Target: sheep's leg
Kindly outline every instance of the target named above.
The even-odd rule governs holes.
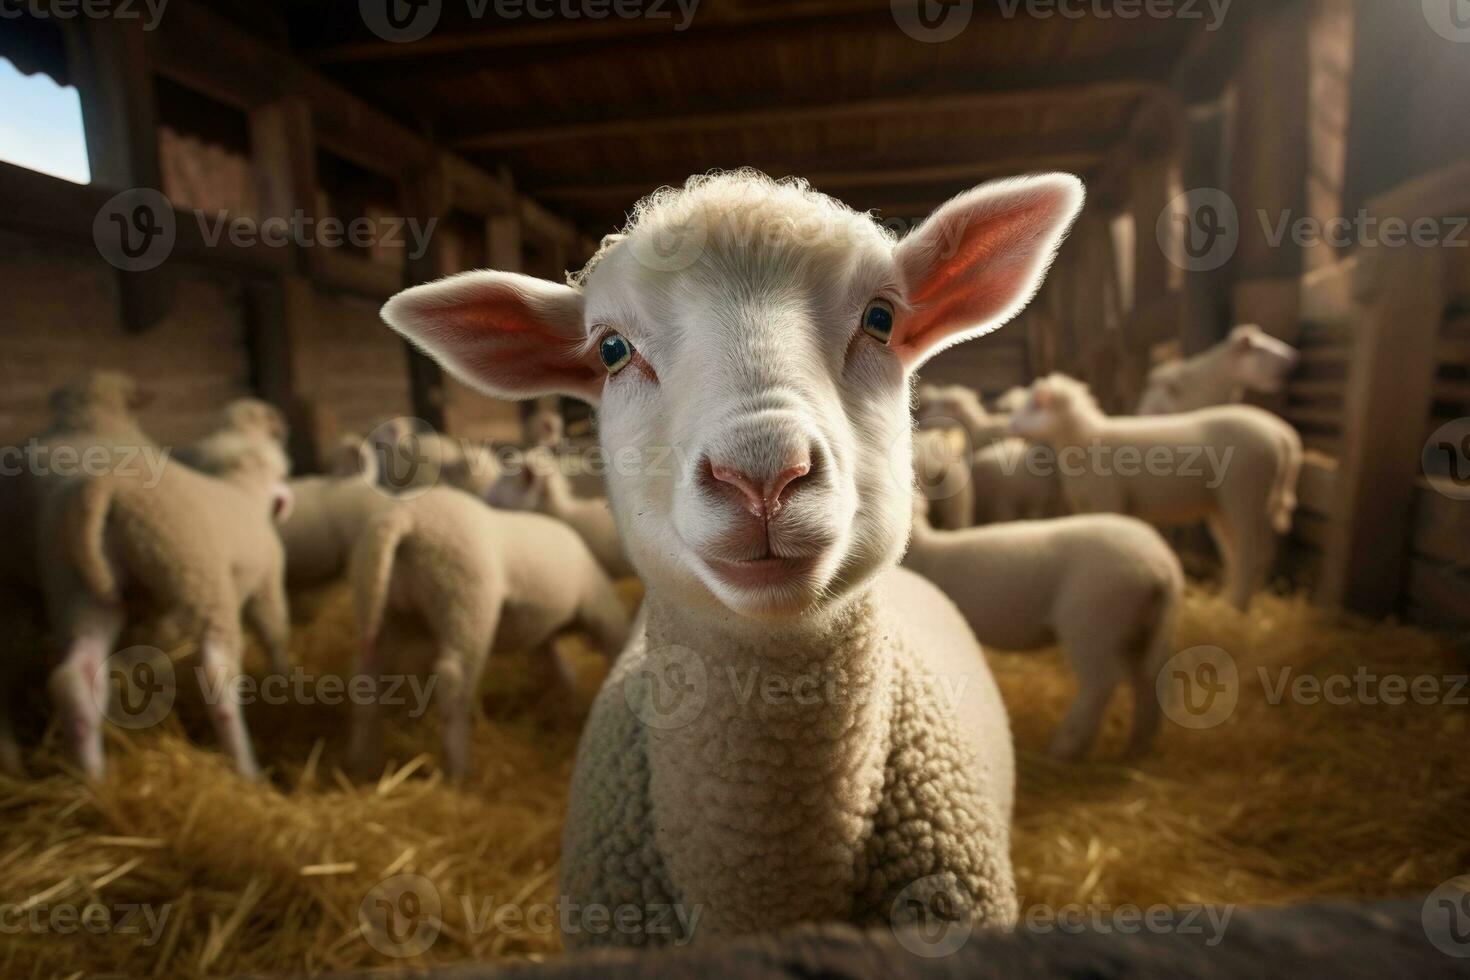
[[[1095,739],[1118,679],[1115,669],[1119,647],[1095,636],[1082,641],[1067,644],[1068,654],[1078,678],[1079,687],[1077,696],[1050,744],[1048,753],[1055,759],[1073,762],[1083,757]]]
[[[378,686],[381,676],[380,652],[376,638],[364,637],[352,675],[355,690],[362,690],[362,678],[370,679],[371,689],[366,696],[354,700],[348,761],[349,771],[358,779],[372,779],[382,772],[382,722]]]
[[[1208,529],[1219,553],[1222,565],[1222,582],[1226,596],[1233,596],[1236,581],[1238,580],[1241,554],[1232,523],[1222,515],[1212,515],[1207,522]]]
[[[280,676],[286,674],[290,667],[288,646],[289,628],[289,613],[284,584],[280,576],[276,574],[248,602],[245,610],[247,619],[266,649],[272,671]]]
[[[210,716],[222,748],[234,762],[238,773],[249,779],[257,779],[260,774],[244,719],[237,686],[240,673],[241,646],[238,634],[231,639],[207,635],[201,645]]]
[[[1264,587],[1274,556],[1274,535],[1265,516],[1259,514],[1250,519],[1240,519],[1232,522],[1237,530],[1235,560],[1232,573],[1227,579],[1228,595],[1233,605],[1240,611],[1246,611],[1255,593]]]
[[[1133,694],[1133,707],[1132,724],[1129,741],[1124,753],[1124,759],[1137,759],[1147,754],[1152,748],[1156,739],[1162,716],[1157,689],[1157,677],[1151,676],[1146,666],[1140,665],[1134,669],[1131,679]]]
[[[97,779],[105,772],[102,721],[111,696],[110,680],[103,671],[104,663],[111,653],[122,625],[120,614],[97,607],[77,617],[77,623],[61,663],[51,673],[48,683],[49,691],[74,759],[87,777]]]
[[[438,681],[438,700],[443,747],[445,772],[453,781],[464,781],[470,775],[471,761],[470,739],[473,721],[478,672],[467,669],[466,657],[456,650],[444,648],[434,670]]]
[[[627,612],[610,583],[603,579],[592,591],[591,596],[582,603],[577,614],[577,623],[589,632],[603,654],[609,662],[615,661],[621,653],[628,640],[630,627]]]

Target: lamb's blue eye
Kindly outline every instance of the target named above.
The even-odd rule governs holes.
[[[882,344],[887,345],[891,339],[894,323],[893,307],[886,300],[874,299],[866,307],[862,315],[861,326],[866,333]]]
[[[616,374],[629,363],[633,354],[633,347],[622,335],[615,333],[609,333],[599,342],[599,355],[609,374]]]

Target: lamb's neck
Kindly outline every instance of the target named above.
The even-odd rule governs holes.
[[[1182,383],[1191,393],[1191,402],[1207,404],[1226,404],[1239,401],[1243,395],[1243,388],[1235,382],[1218,352],[1213,350],[1183,362]]]
[[[1083,408],[1075,411],[1069,420],[1059,427],[1052,437],[1046,440],[1055,449],[1079,446],[1086,446],[1101,435],[1107,424],[1108,418],[1099,411],[1091,408]]]
[[[650,785],[659,844],[685,903],[701,906],[701,934],[769,930],[803,920],[844,917],[850,911],[857,864],[881,796],[891,711],[895,652],[884,645],[891,634],[873,595],[865,593],[809,626],[761,626],[734,616],[712,617],[648,596],[648,664],[654,677],[680,678],[699,709],[678,725],[649,725]]]

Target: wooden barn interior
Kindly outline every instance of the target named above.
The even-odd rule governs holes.
[[[76,90],[91,181],[65,180],[15,162],[0,130],[0,445],[20,446],[50,423],[53,390],[89,369],[123,370],[152,396],[140,423],[162,445],[185,445],[208,434],[231,399],[258,397],[284,412],[295,473],[323,473],[340,439],[406,416],[467,443],[518,444],[532,404],[492,400],[456,381],[382,324],[379,308],[402,289],[472,268],[520,271],[559,282],[584,264],[644,194],[709,170],[753,167],[774,177],[797,176],[903,234],[951,196],[990,179],[1055,170],[1083,177],[1088,201],[1036,300],[1006,328],[938,356],[919,380],[972,387],[988,400],[1057,371],[1085,381],[1108,413],[1131,414],[1156,363],[1205,351],[1248,322],[1298,349],[1301,360],[1283,391],[1250,399],[1288,421],[1306,446],[1296,516],[1274,571],[1265,613],[1189,622],[1194,643],[1260,649],[1289,632],[1315,657],[1373,657],[1381,669],[1463,676],[1470,648],[1470,240],[1470,35],[1446,0],[1245,0],[1168,4],[1173,16],[1148,16],[1134,0],[920,5],[967,18],[964,29],[941,40],[899,0],[712,0],[635,4],[643,16],[588,15],[608,3],[527,4],[511,17],[444,0],[426,37],[385,39],[359,4],[317,0],[172,0],[153,22],[148,4],[112,4],[138,16],[61,16],[59,3],[15,6],[0,23],[0,56],[24,76]],[[109,735],[117,783],[82,791],[44,717],[36,723],[32,779],[0,781],[0,805],[15,821],[0,838],[0,898],[21,907],[111,895],[172,904],[175,924],[155,946],[54,930],[0,939],[5,976],[290,975],[532,959],[573,975],[654,975],[632,958],[579,968],[551,937],[446,926],[438,944],[406,961],[353,939],[359,896],[374,880],[412,868],[463,893],[520,901],[554,891],[557,834],[579,723],[498,696],[476,749],[488,763],[480,795],[448,788],[422,760],[364,790],[331,773],[336,734],[328,721],[273,726],[281,713],[250,716],[273,780],[247,790],[179,733]],[[1016,860],[1033,900],[1261,904],[1417,898],[1391,914],[1417,924],[1423,895],[1468,867],[1464,708],[1441,705],[1407,721],[1412,704],[1388,722],[1404,737],[1353,769],[1352,718],[1271,721],[1334,753],[1319,773],[1391,784],[1370,808],[1335,822],[1309,756],[1282,761],[1275,778],[1301,789],[1300,812],[1250,801],[1254,781],[1207,785],[1206,768],[1258,746],[1248,740],[1170,754],[1134,782],[1116,765],[1081,778],[1023,755],[1018,819],[1037,848]],[[930,975],[889,941],[809,937],[676,961],[668,970],[802,976],[803,958],[847,976]],[[177,234],[167,262],[132,271],[99,254],[99,224],[115,194],[140,187],[163,193]],[[264,244],[228,232],[294,216],[400,230],[369,242]],[[1154,825],[1158,849],[1108,830],[1187,803],[1192,790],[1222,806],[1186,844],[1172,837],[1188,820]],[[300,656],[313,657],[330,629],[349,630],[350,600],[339,594],[293,602]],[[1360,944],[1359,970],[1400,941],[1394,968],[1440,953],[1357,920],[1329,923]],[[1217,263],[1197,252],[1201,201],[1234,206],[1232,251]],[[1169,846],[1193,876],[1180,882],[1118,870],[1145,851],[1164,863]],[[572,452],[594,444],[597,421],[584,404],[559,402]],[[43,647],[39,597],[11,603],[24,650]],[[989,964],[1023,962],[977,938],[948,968]],[[1356,856],[1353,827],[1396,846],[1392,860]],[[1424,804],[1413,826],[1384,826],[1399,792]],[[1437,229],[1429,243],[1384,243],[1392,223]],[[1295,229],[1346,218],[1342,240],[1310,241]],[[1188,546],[1197,591],[1213,574],[1208,545]],[[488,853],[467,823],[489,820],[505,832]],[[1230,865],[1221,843],[1252,849],[1257,865]],[[521,780],[541,796],[518,802],[498,788]],[[1017,721],[1018,745],[1039,751],[1046,741]],[[1093,955],[1151,956],[1099,942]],[[444,824],[390,836],[392,822]],[[1272,968],[1312,961],[1294,946]],[[1243,916],[1242,937],[1275,928]]]

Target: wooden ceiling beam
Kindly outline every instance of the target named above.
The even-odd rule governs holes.
[[[465,134],[447,139],[452,147],[467,150],[507,150],[550,143],[594,139],[638,139],[680,132],[864,120],[950,113],[983,114],[1017,109],[1043,111],[1050,105],[1064,106],[1138,100],[1158,87],[1140,80],[1086,82],[1062,86],[862,98],[803,104],[786,102],[722,110],[656,115],[616,114],[602,113],[597,119],[579,118]]]
[[[1061,154],[1031,154],[1015,157],[996,157],[967,162],[932,165],[804,173],[814,189],[833,192],[861,188],[925,187],[940,184],[964,184],[1009,174],[1053,170],[1088,173],[1106,160],[1105,152],[1097,151]],[[652,181],[621,183],[575,184],[542,187],[532,191],[538,199],[555,202],[577,203],[636,200],[661,185]]]

